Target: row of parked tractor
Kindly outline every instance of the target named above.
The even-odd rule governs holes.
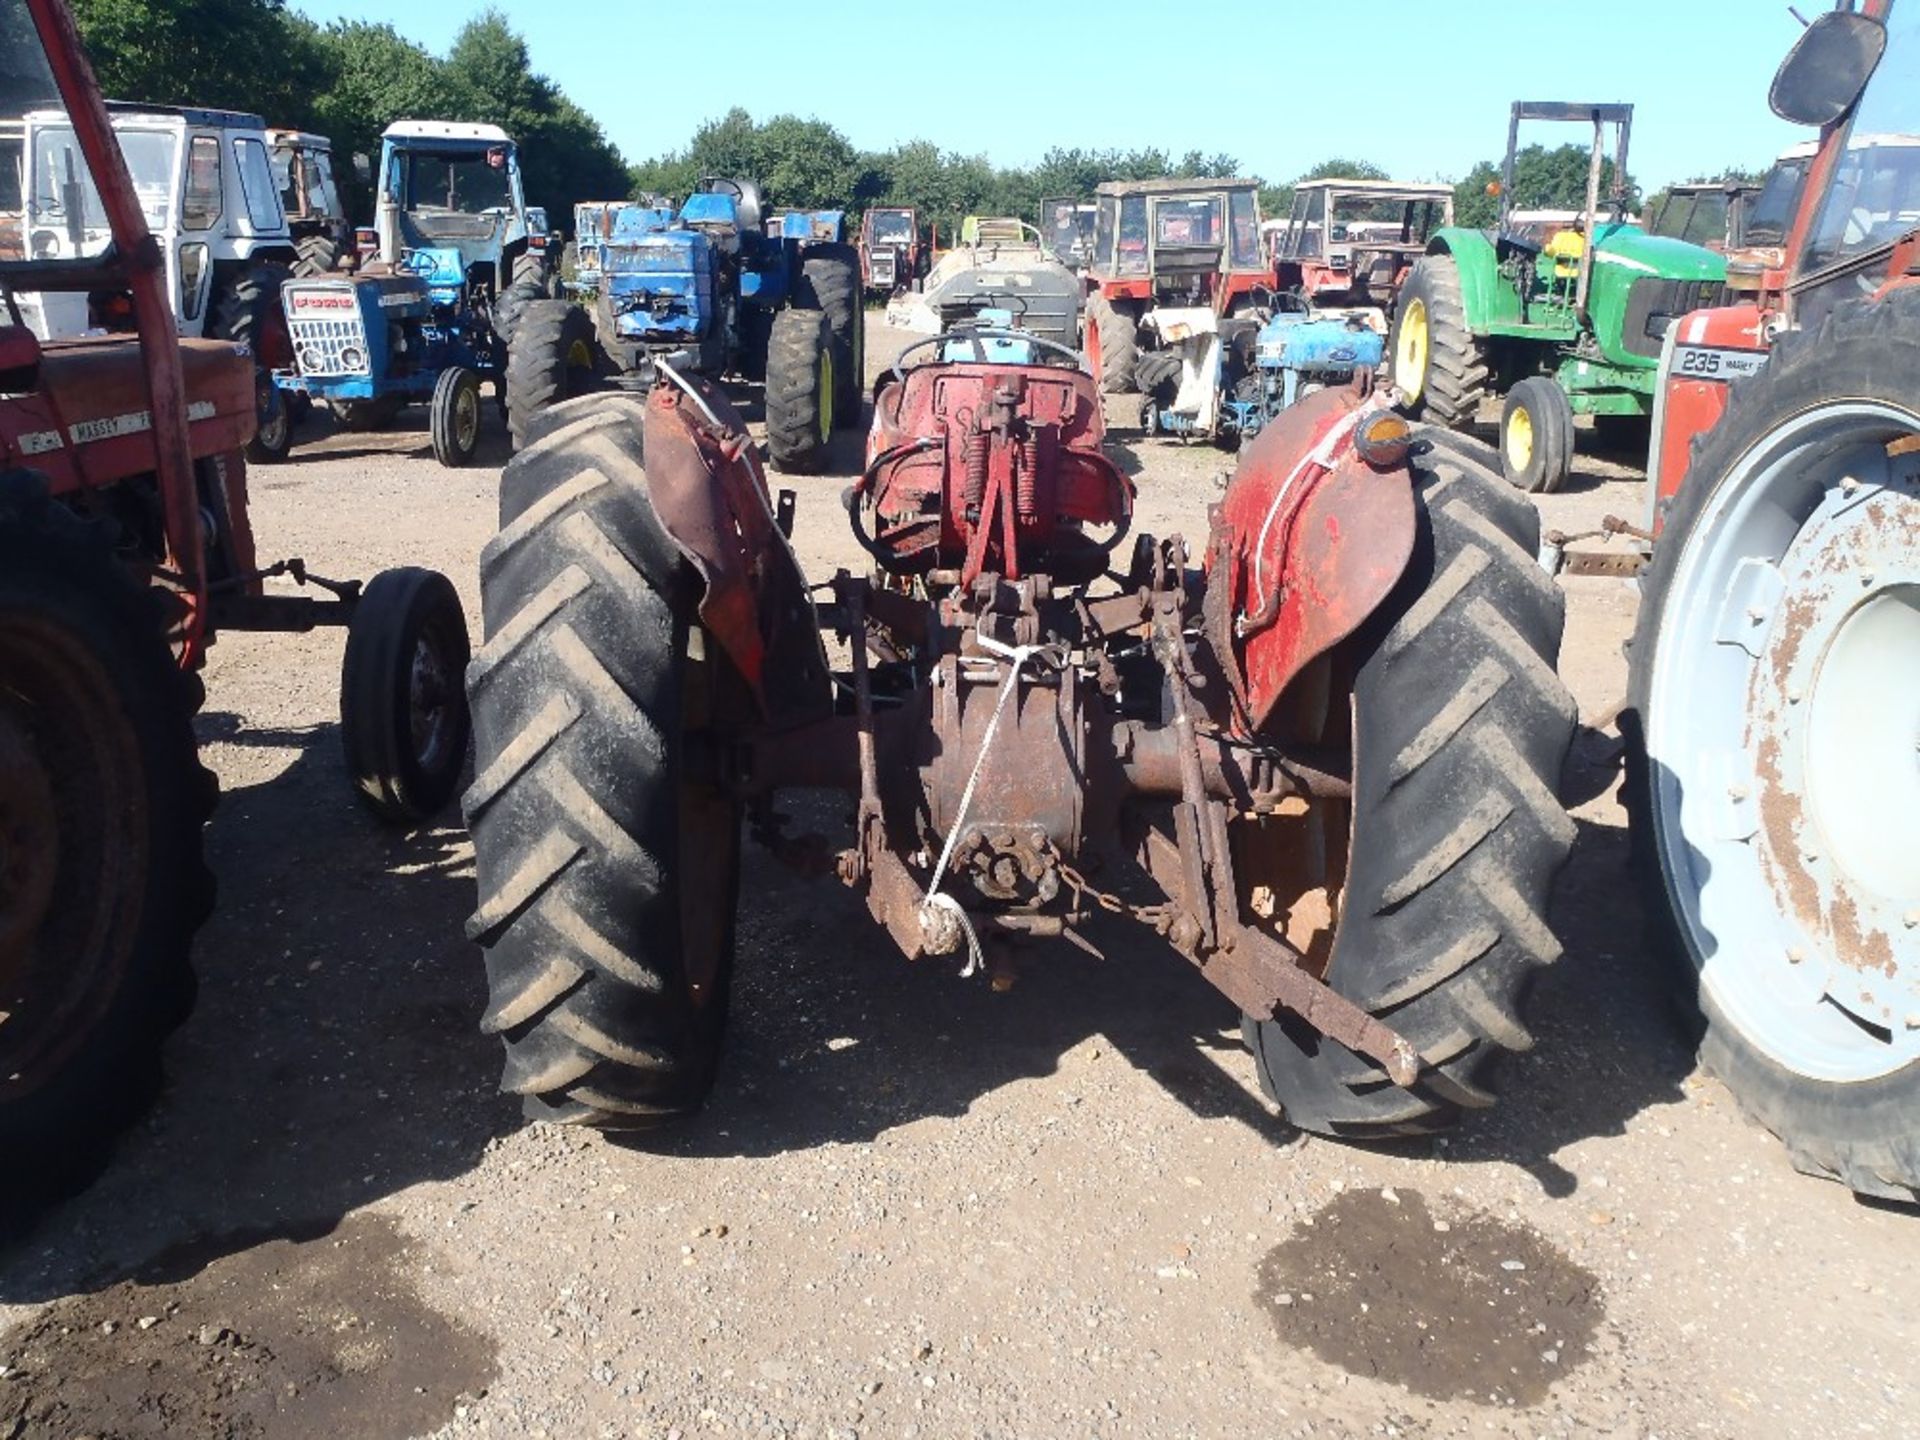
[[[1537,228],[1507,208],[1488,230],[1453,225],[1439,188],[1335,181],[1301,187],[1285,225],[1264,234],[1252,181],[1115,183],[1030,223],[974,216],[936,258],[871,211],[856,243],[838,212],[774,212],[748,179],[706,179],[683,199],[583,206],[564,254],[525,207],[516,146],[494,127],[402,121],[383,137],[371,234],[303,255],[288,180],[256,119],[102,103],[62,0],[0,0],[20,93],[60,101],[21,115],[23,197],[0,259],[12,320],[0,335],[0,1144],[15,1175],[66,1172],[151,1089],[163,1040],[191,1006],[190,942],[213,902],[201,836],[218,787],[196,757],[201,660],[219,632],[346,626],[341,729],[350,779],[381,816],[412,825],[443,809],[464,773],[479,898],[467,931],[483,950],[505,1086],[540,1118],[639,1127],[696,1111],[715,1082],[731,984],[743,838],[858,891],[894,946],[1001,978],[1055,939],[1097,952],[1109,915],[1139,921],[1239,1008],[1263,1088],[1301,1128],[1353,1140],[1426,1133],[1488,1103],[1495,1061],[1534,1044],[1522,1007],[1558,949],[1547,901],[1578,831],[1557,793],[1576,708],[1556,669],[1565,614],[1529,491],[1565,478],[1578,413],[1650,433],[1652,521],[1624,736],[1627,798],[1648,906],[1717,1073],[1807,1168],[1881,1196],[1920,1195],[1920,542],[1919,0],[1841,6],[1812,22],[1773,81],[1775,112],[1820,129],[1779,248],[1732,256],[1633,225],[1602,176],[1626,173],[1626,106],[1516,105],[1512,123],[1577,122],[1594,135],[1586,206]],[[278,459],[304,406],[367,425],[423,401],[443,460],[471,457],[489,383],[513,433],[496,536],[479,558],[486,636],[477,653],[448,579],[408,567],[361,584],[260,555],[247,513],[247,461]],[[819,468],[833,430],[865,417],[863,291],[919,336],[873,388],[862,470],[840,498],[868,565],[810,583],[788,543],[798,492],[773,490],[735,400],[764,404],[767,454],[785,471]],[[1194,541],[1134,533],[1134,486],[1107,445],[1107,400],[1135,389],[1151,430],[1239,441],[1235,473]],[[850,830],[796,835],[783,791],[841,790]],[[1500,398],[1499,447],[1466,432]]]

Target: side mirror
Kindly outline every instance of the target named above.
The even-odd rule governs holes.
[[[363,152],[356,152],[350,157],[354,173],[362,184],[372,184],[372,165],[369,156]]]
[[[1788,122],[1824,127],[1840,119],[1853,107],[1884,53],[1888,39],[1883,22],[1854,11],[1833,10],[1820,15],[1803,33],[1775,74],[1768,101],[1774,114]]]

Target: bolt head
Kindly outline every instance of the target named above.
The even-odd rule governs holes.
[[[1861,487],[1861,483],[1856,477],[1846,476],[1840,482],[1839,487],[1843,494],[1851,495],[1857,492]]]
[[[1802,947],[1794,946],[1787,949],[1787,958],[1789,963],[1797,965],[1805,961],[1805,952]]]
[[[1750,623],[1761,624],[1766,618],[1766,611],[1760,606],[1751,606],[1746,612]]]
[[[1904,928],[1912,929],[1920,927],[1920,910],[1908,910],[1903,917]]]
[[[1799,686],[1795,686],[1788,689],[1787,694],[1788,701],[1792,704],[1800,704],[1804,698],[1804,692]]]
[[[1875,582],[1875,573],[1871,570],[1866,570],[1861,573],[1861,583],[1863,587],[1871,587]]]
[[[1747,800],[1749,793],[1748,786],[1737,783],[1729,786],[1728,791],[1729,798],[1737,802]]]

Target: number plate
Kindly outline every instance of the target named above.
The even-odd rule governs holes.
[[[1729,381],[1755,374],[1764,367],[1768,357],[1767,352],[1738,350],[1689,345],[1680,345],[1675,348],[1672,373],[1686,378]]]

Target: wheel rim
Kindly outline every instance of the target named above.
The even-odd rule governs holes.
[[[1920,417],[1890,405],[1854,400],[1799,415],[1750,450],[1708,501],[1675,570],[1658,631],[1647,721],[1656,845],[1681,930],[1714,1008],[1774,1061],[1802,1076],[1842,1084],[1874,1079],[1920,1059],[1920,670],[1920,560],[1910,540],[1920,521]]]
[[[408,700],[409,737],[414,761],[423,772],[434,773],[446,763],[457,727],[458,689],[458,667],[448,663],[448,648],[439,625],[428,625],[415,643],[410,670]]]
[[[823,350],[820,355],[818,384],[817,419],[819,437],[823,443],[831,436],[834,405],[834,367],[830,350]]]
[[[0,692],[0,1101],[38,1088],[89,1037],[120,986],[137,933],[147,865],[147,807],[136,738],[124,718],[116,688],[95,659],[69,633],[30,618],[0,619],[0,672],[9,678]]]
[[[1535,442],[1534,429],[1531,413],[1523,406],[1515,405],[1508,414],[1503,441],[1504,452],[1511,471],[1516,474],[1525,474],[1533,462]]]
[[[1430,330],[1427,309],[1423,300],[1416,296],[1407,300],[1401,316],[1400,333],[1395,346],[1394,383],[1409,402],[1417,402],[1424,390],[1424,381],[1430,349]]]
[[[477,385],[469,383],[461,386],[455,399],[454,426],[456,445],[461,454],[469,453],[476,447],[480,422],[480,392]]]
[[[594,369],[591,349],[585,341],[576,339],[569,345],[566,355],[568,393],[582,393]]]

